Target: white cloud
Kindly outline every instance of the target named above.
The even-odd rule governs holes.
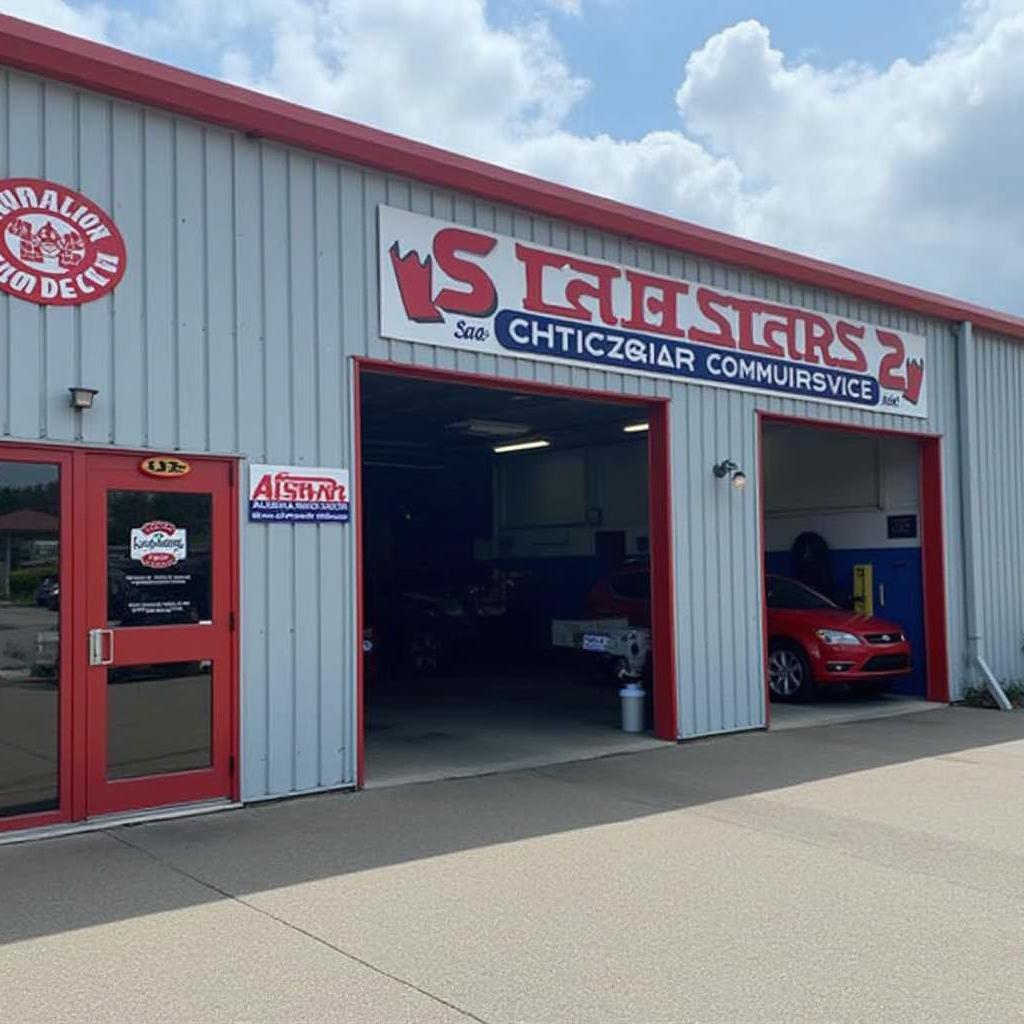
[[[1024,162],[1024,136],[1018,113],[1024,104],[1024,4],[1003,2],[997,7],[973,3],[967,10],[972,19],[960,34],[941,43],[927,60],[917,64],[901,60],[882,71],[852,66],[829,70],[787,63],[771,46],[766,28],[747,21],[718,34],[689,58],[677,99],[686,130],[719,157],[733,160],[743,171],[745,184],[764,183],[752,205],[757,217],[748,227],[772,241],[936,288],[1021,308],[1013,264],[1024,234],[1024,204],[1014,168]]]
[[[1022,310],[1017,269],[1024,233],[1019,167],[1024,163],[1024,61],[1024,0],[966,0],[960,31],[936,42],[930,57],[915,63],[900,59],[884,70],[866,66],[820,67],[807,54],[794,61],[772,47],[767,27],[747,20],[718,32],[688,57],[676,98],[681,121],[635,140],[573,134],[567,118],[589,85],[570,69],[548,24],[541,18],[504,30],[489,22],[483,0],[254,0],[237,5],[211,0],[152,0],[148,15],[131,14],[120,0],[86,6],[61,0],[0,0],[0,9],[158,56],[194,52],[197,63],[216,66],[226,78],[368,123],[699,222],[983,302]],[[547,0],[548,4],[576,14],[580,0]]]
[[[582,0],[547,0],[548,5],[552,8],[564,14],[579,17],[583,11],[583,5]]]
[[[109,13],[102,4],[80,4],[73,6],[63,0],[4,0],[0,5],[0,11],[11,16],[38,23],[54,29],[94,40],[102,40],[106,37],[109,20]]]

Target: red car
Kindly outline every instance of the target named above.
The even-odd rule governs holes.
[[[799,700],[811,695],[815,685],[849,684],[853,689],[866,695],[876,695],[884,691],[893,678],[908,674],[912,668],[911,648],[901,627],[893,622],[843,609],[816,591],[793,579],[769,574],[766,578],[769,687],[772,697],[784,700]]]
[[[912,666],[911,648],[901,627],[891,621],[859,615],[838,605],[800,582],[781,576],[767,575],[768,685],[773,699],[795,701],[810,697],[816,685],[847,684],[864,695],[879,695],[893,679],[910,673]],[[640,563],[625,566],[597,583],[586,596],[586,618],[625,617],[634,626],[650,626],[650,574],[648,565]]]
[[[586,595],[584,615],[588,619],[611,618],[627,618],[631,626],[649,627],[651,623],[650,582],[650,572],[648,564],[639,562],[626,565],[596,583]]]

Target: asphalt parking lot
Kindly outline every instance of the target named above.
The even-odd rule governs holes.
[[[288,801],[230,812],[0,847],[0,1021],[110,1021],[544,1022],[1015,1022],[1024,1016],[1024,980],[1018,964],[1024,931],[1024,715],[952,708],[868,721],[730,737],[540,769]]]

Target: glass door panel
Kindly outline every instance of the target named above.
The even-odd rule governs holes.
[[[61,470],[58,464],[2,460],[0,464],[0,819],[57,810],[60,806],[61,692],[60,635],[60,582]]]

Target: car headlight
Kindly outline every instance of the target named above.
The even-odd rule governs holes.
[[[829,645],[842,646],[855,646],[861,643],[860,638],[849,632],[831,629],[820,629],[816,631],[816,636],[825,643]]]

